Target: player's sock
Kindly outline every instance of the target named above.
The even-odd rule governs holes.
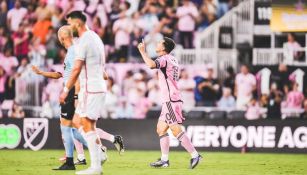
[[[72,132],[75,139],[82,143],[83,145],[87,147],[87,143],[83,136],[82,135],[80,131],[75,128],[72,128]],[[82,131],[82,128],[81,129]]]
[[[184,133],[186,132],[180,132],[182,133],[178,134],[177,139],[180,141],[182,146],[191,154],[192,158],[196,158],[199,155],[195,148],[192,144],[190,140],[186,134]]]
[[[97,169],[101,168],[101,166],[99,156],[99,151],[100,141],[98,144],[97,139],[98,139],[97,135],[95,131],[92,131],[85,133],[85,140],[87,141],[88,145],[88,149],[90,154],[91,162],[91,168]]]
[[[96,128],[96,131],[99,137],[102,139],[110,141],[112,144],[115,140],[115,139],[114,135],[112,135],[99,128]]]
[[[67,163],[72,163],[73,165],[73,157],[74,145],[73,141],[72,128],[70,127],[61,125],[61,130],[63,137],[63,141],[66,153],[67,158],[66,161]],[[69,161],[72,160],[72,161],[72,162]]]
[[[76,157],[80,160],[81,160],[85,159],[83,145],[82,143],[75,139],[74,138],[74,143],[76,150],[76,151],[78,155],[78,157]]]
[[[161,156],[161,160],[166,161],[168,161],[169,147],[170,142],[168,133],[165,134],[161,136],[160,137],[160,142],[161,154],[162,152]]]

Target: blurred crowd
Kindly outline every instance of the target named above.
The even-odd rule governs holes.
[[[0,0],[0,50],[4,57],[15,55],[20,65],[22,59],[25,58],[32,63],[40,65],[44,65],[48,60],[54,63],[61,62],[61,56],[62,48],[57,41],[56,32],[58,28],[66,23],[65,16],[69,11],[78,10],[84,11],[87,16],[87,25],[99,35],[105,44],[108,62],[131,62],[140,61],[138,53],[136,49],[136,44],[144,38],[149,51],[162,36],[167,36],[174,39],[185,48],[192,48],[193,46],[195,32],[203,30],[214,21],[226,13],[234,4],[234,0],[126,0],[93,0],[89,1],[79,0]],[[154,50],[149,54],[153,57],[156,56]]]
[[[296,79],[296,72],[290,72],[285,64],[280,64],[277,71],[270,74],[267,81],[260,76],[265,77],[265,73],[251,73],[249,66],[243,64],[237,73],[231,66],[227,70],[228,76],[222,80],[217,79],[215,69],[211,66],[204,66],[204,70],[194,74],[183,66],[180,72],[179,87],[180,88],[185,110],[192,110],[196,107],[206,107],[224,111],[233,110],[241,110],[246,111],[244,117],[249,120],[265,118],[283,119],[288,117],[307,118],[307,87],[301,87],[306,80],[303,81]],[[115,78],[110,77],[108,81],[108,91],[106,99],[106,116],[113,118],[128,118],[141,119],[146,118],[148,110],[161,107],[161,98],[162,94],[160,92],[157,73],[152,71],[148,72],[144,69],[140,68],[134,68],[127,71],[121,81],[116,82]],[[268,91],[261,90],[261,85],[267,82],[269,87]]]
[[[82,10],[87,16],[87,25],[100,36],[105,45],[108,62],[140,62],[139,52],[136,49],[136,44],[144,39],[152,57],[156,56],[153,48],[156,42],[164,36],[170,37],[174,39],[185,48],[189,48],[193,47],[193,39],[195,32],[203,30],[212,22],[226,13],[235,4],[233,0],[129,0],[93,0],[89,1],[79,0],[0,0],[0,105],[5,100],[15,100],[21,103],[30,99],[36,100],[36,104],[45,105],[39,101],[52,101],[56,99],[56,92],[52,92],[54,88],[58,87],[62,80],[46,80],[31,74],[30,65],[35,65],[44,70],[61,70],[61,66],[66,53],[65,49],[58,42],[56,33],[59,27],[66,24],[65,17],[68,12],[75,10]],[[32,96],[22,92],[34,90],[40,89],[43,92]],[[1,108],[6,108],[13,105],[4,103]],[[49,106],[56,106],[56,103],[50,102]],[[44,115],[50,114],[47,109]],[[40,83],[36,84],[38,78]],[[15,101],[14,105],[18,105]]]
[[[195,107],[206,107],[224,111],[233,110],[245,110],[244,117],[249,120],[265,118],[283,119],[288,117],[307,118],[307,87],[303,85],[306,79],[298,79],[299,75],[298,71],[290,72],[285,64],[279,64],[277,72],[273,71],[269,75],[262,71],[252,74],[248,65],[242,65],[238,73],[231,66],[227,70],[227,77],[222,80],[216,79],[216,73],[212,66],[207,66],[204,72],[200,72],[196,75],[192,75],[190,70],[183,68],[180,73],[179,86],[184,104],[184,109],[191,110]],[[142,69],[139,71],[129,71],[127,72],[122,84],[118,82],[114,82],[112,78],[109,82],[109,93],[106,100],[110,107],[109,115],[113,118],[145,118],[147,110],[153,107],[161,107],[160,99],[161,95],[159,92],[158,78],[156,74],[151,75]],[[261,86],[267,84],[268,89],[264,91]],[[117,106],[113,110],[112,107]]]
[[[265,118],[283,119],[288,117],[307,118],[307,87],[302,88],[306,79],[302,81],[297,79],[299,76],[296,71],[290,72],[285,64],[279,64],[277,72],[272,72],[265,81],[266,71],[260,71],[257,73],[251,73],[248,66],[242,65],[238,73],[231,67],[228,68],[226,78],[222,80],[216,78],[216,72],[212,66],[204,66],[204,70],[195,74],[191,74],[191,70],[182,66],[180,73],[179,86],[184,104],[184,109],[188,111],[200,107],[210,108],[221,111],[238,110],[245,111],[244,117],[249,120]],[[107,82],[107,86],[108,90],[104,107],[105,111],[105,117],[115,119],[123,118],[130,119],[145,119],[148,111],[152,109],[158,109],[162,106],[160,100],[162,95],[159,88],[157,72],[152,70],[146,69],[145,65],[133,64],[126,66],[130,68],[120,72],[116,72],[123,68],[119,67],[117,71],[113,71],[107,66],[107,72],[110,73]],[[42,79],[39,84],[42,93],[38,95],[39,100],[41,104],[40,117],[58,117],[60,113],[58,101],[63,85],[62,79],[57,80],[51,79],[50,80]],[[16,116],[21,117],[25,115],[22,109],[16,102],[11,102],[11,106],[16,110]],[[32,96],[27,96],[25,92],[21,97],[17,96],[14,98],[20,102],[29,98],[37,98]],[[17,86],[20,90],[29,91],[32,87],[27,84]],[[31,78],[40,78],[28,72],[23,74],[28,75],[28,79],[24,79],[27,83]],[[53,71],[60,71],[61,64],[53,66]],[[7,99],[2,103],[2,108],[8,109]],[[262,86],[269,81],[268,90],[263,90]],[[116,64],[112,68],[122,65]],[[13,114],[12,110],[9,114],[9,116]],[[6,98],[7,94],[5,93],[4,97]]]

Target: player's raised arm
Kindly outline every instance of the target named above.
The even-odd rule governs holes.
[[[152,60],[148,55],[145,50],[145,46],[144,39],[142,42],[138,44],[138,49],[142,57],[142,58],[146,64],[148,66],[152,69],[156,68],[156,64],[155,61]]]
[[[46,72],[41,70],[36,66],[32,65],[32,71],[38,75],[41,75],[47,78],[58,79],[62,77],[62,74],[58,72]]]

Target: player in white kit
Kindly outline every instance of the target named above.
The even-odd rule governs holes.
[[[76,174],[101,174],[102,172],[101,162],[106,158],[100,139],[98,137],[95,129],[97,120],[103,115],[103,107],[107,88],[106,83],[102,76],[104,72],[105,57],[104,46],[101,39],[95,32],[88,29],[86,25],[86,16],[80,11],[74,11],[67,15],[67,21],[74,33],[78,33],[79,39],[77,46],[74,67],[60,97],[60,102],[63,103],[70,89],[72,88],[79,77],[80,83],[80,91],[78,95],[79,101],[78,108],[84,132],[84,137],[87,142],[91,160],[91,166],[85,170],[76,172]]]

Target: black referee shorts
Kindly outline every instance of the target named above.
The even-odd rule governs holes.
[[[68,95],[65,100],[65,104],[61,105],[61,118],[67,119],[68,120],[72,120],[75,112],[75,99],[74,94],[75,96],[75,88],[73,88],[69,91]]]

